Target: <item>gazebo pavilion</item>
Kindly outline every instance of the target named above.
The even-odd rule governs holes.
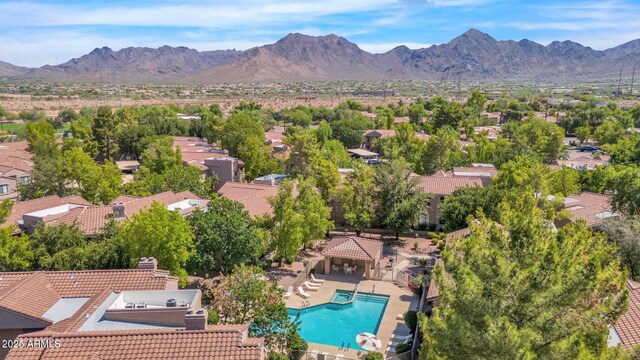
[[[330,240],[321,253],[324,257],[324,274],[330,274],[332,270],[342,271],[347,263],[347,268],[364,269],[364,279],[371,279],[380,260],[383,254],[383,243],[380,241],[348,236],[337,236]]]

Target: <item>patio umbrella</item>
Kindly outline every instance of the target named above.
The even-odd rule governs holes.
[[[381,349],[382,345],[382,341],[373,334],[364,332],[360,333],[356,336],[356,342],[364,349],[368,351],[376,351]]]

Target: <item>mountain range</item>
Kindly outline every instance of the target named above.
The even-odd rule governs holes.
[[[607,50],[599,51],[571,41],[555,41],[545,46],[526,39],[518,41],[499,41],[480,31],[471,29],[448,43],[414,50],[402,45],[382,54],[373,54],[365,51],[346,39],[333,34],[315,37],[297,33],[288,35],[276,42],[242,51],[231,50],[199,51],[183,47],[164,46],[159,48],[130,47],[115,51],[107,47],[97,48],[88,54],[59,65],[28,68],[13,65],[0,61],[0,77],[28,81],[77,82],[166,83],[183,83],[282,82],[336,80],[380,80],[384,79],[421,80],[545,81],[616,78],[621,68],[627,72],[636,65],[640,70],[640,38]]]

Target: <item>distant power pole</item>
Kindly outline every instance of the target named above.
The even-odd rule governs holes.
[[[630,93],[632,97],[633,95],[633,90],[635,74],[635,66],[634,66],[632,74],[631,84]]]
[[[620,96],[621,94],[621,77],[622,69],[620,69],[619,80],[618,85],[617,96]]]

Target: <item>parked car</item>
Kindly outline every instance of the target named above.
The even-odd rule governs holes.
[[[578,150],[581,152],[590,152],[601,151],[598,147],[590,145],[583,145],[578,148]]]

